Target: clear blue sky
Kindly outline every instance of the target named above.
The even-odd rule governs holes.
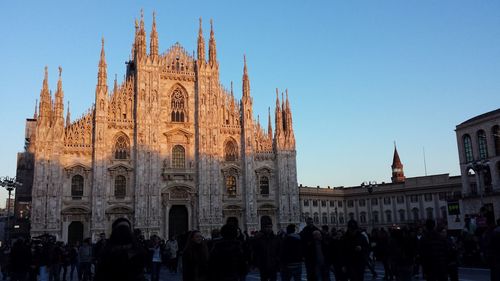
[[[152,11],[156,10],[161,52],[178,41],[188,50],[195,50],[199,16],[203,17],[205,37],[209,35],[209,17],[214,19],[222,83],[228,87],[232,79],[239,96],[241,92],[242,56],[247,55],[255,113],[266,119],[268,106],[274,106],[276,88],[289,89],[297,143],[298,182],[305,185],[316,186],[356,185],[366,180],[390,181],[393,141],[397,144],[407,177],[424,175],[422,148],[426,150],[428,174],[445,173],[457,175],[459,171],[457,148],[454,129],[457,124],[473,116],[498,108],[500,96],[500,1],[431,1],[419,0],[397,1],[301,1],[151,1],[145,2],[133,1],[1,1],[0,6],[0,22],[3,27],[1,44],[0,93],[3,104],[0,114],[1,141],[0,150],[0,176],[15,176],[16,153],[23,148],[25,118],[32,116],[42,83],[44,65],[49,67],[49,86],[55,90],[58,65],[63,66],[63,84],[66,100],[71,101],[72,118],[80,116],[93,103],[101,36],[105,36],[109,81],[117,74],[121,82],[125,69],[124,63],[129,57],[134,34],[134,18],[140,17],[140,9],[144,8],[146,27],[149,35]],[[1,205],[5,205],[4,192],[0,194]]]

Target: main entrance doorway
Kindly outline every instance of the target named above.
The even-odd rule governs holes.
[[[68,228],[68,244],[73,246],[76,241],[82,242],[83,238],[83,234],[84,228],[83,223],[79,221],[74,221],[72,222],[71,222]]]
[[[169,215],[169,221],[168,219],[169,227],[169,237],[185,233],[188,231],[188,211],[185,205],[174,205],[170,208]]]

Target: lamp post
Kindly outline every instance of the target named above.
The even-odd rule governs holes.
[[[488,160],[485,160],[481,161],[477,161],[470,164],[466,167],[473,170],[477,176],[477,180],[478,190],[480,194],[480,204],[482,208],[484,204],[483,200],[484,188],[482,188],[482,179],[481,175],[489,168],[489,164],[490,164]]]
[[[370,181],[366,182],[366,181],[361,184],[361,187],[366,188],[369,194],[370,195],[373,193],[373,189],[377,187],[378,186],[376,181]],[[372,227],[372,231],[374,228],[374,224],[372,207],[371,196],[369,196],[368,201],[369,199],[369,207],[370,219]]]
[[[9,177],[7,176],[3,178],[0,178],[0,186],[4,187],[8,192],[7,211],[7,220],[5,236],[5,240],[8,242],[10,239],[10,205],[11,194],[13,190],[17,187],[21,186],[23,184],[16,180],[16,177]]]

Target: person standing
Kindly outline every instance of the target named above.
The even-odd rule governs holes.
[[[368,250],[368,245],[366,239],[362,235],[359,230],[358,223],[354,220],[349,220],[347,227],[347,231],[344,235],[342,241],[344,249],[343,250],[343,254],[345,258],[345,271],[348,279],[352,281],[360,281],[364,280],[364,272],[366,263],[365,259],[366,253]]]
[[[70,280],[72,281],[73,279],[75,268],[77,273],[78,278],[80,277],[79,250],[79,242],[77,241],[69,250],[69,257],[71,270],[70,271]]]
[[[174,235],[170,236],[166,243],[165,248],[165,254],[168,270],[169,268],[170,273],[177,273],[178,258],[177,257],[178,249],[179,251],[178,244],[176,239]]]
[[[288,281],[292,280],[292,276],[294,281],[301,281],[302,269],[303,252],[301,239],[299,235],[295,233],[296,227],[294,224],[289,224],[286,229],[286,235],[283,240],[281,248],[280,262],[281,266],[281,281]]]
[[[79,280],[82,281],[86,281],[91,280],[91,273],[92,253],[91,240],[90,238],[86,238],[83,242],[82,246],[79,249],[78,254],[78,258],[80,263]]]
[[[306,225],[300,233],[302,244],[303,242],[304,255],[307,279],[307,281],[316,281],[315,274],[314,256],[312,255],[310,250],[313,244],[313,237],[312,233],[317,230],[319,230],[314,224],[313,218],[308,217],[306,220]]]
[[[279,266],[279,242],[278,237],[274,234],[271,221],[267,221],[262,224],[262,229],[256,236],[253,242],[254,263],[259,270],[260,276],[261,281],[276,281],[277,277],[277,273]]]
[[[182,269],[183,281],[204,281],[208,280],[208,265],[209,253],[208,248],[200,231],[194,230],[188,236],[185,248],[182,255]]]
[[[423,270],[427,281],[447,281],[448,251],[448,246],[447,242],[435,229],[435,221],[429,218],[426,222],[426,232],[421,242],[421,253]]]
[[[151,281],[159,281],[159,277],[161,269],[162,260],[162,256],[163,250],[160,244],[160,240],[158,236],[156,236],[156,235],[152,237],[152,248],[150,248],[152,260],[151,261]]]
[[[246,266],[243,247],[241,241],[237,240],[238,232],[237,227],[231,224],[227,224],[222,227],[220,231],[222,238],[215,241],[213,241],[212,250],[210,251],[209,266],[209,281],[239,281],[246,271]]]
[[[25,281],[27,277],[27,274],[30,268],[31,262],[31,251],[25,244],[23,239],[19,238],[14,244],[10,253],[10,263],[11,261],[10,269],[11,273],[10,277],[11,277],[10,281]]]

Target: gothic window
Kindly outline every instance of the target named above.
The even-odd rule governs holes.
[[[399,211],[399,218],[400,222],[404,222],[405,220],[405,210],[401,209]]]
[[[227,195],[231,197],[235,197],[237,195],[236,188],[236,178],[233,176],[227,176],[226,179],[226,191]]]
[[[392,222],[392,214],[390,210],[386,210],[388,211],[385,211],[386,215],[386,222],[388,223]]]
[[[413,208],[412,211],[413,219],[414,221],[418,221],[419,219],[419,209],[417,208]]]
[[[495,155],[498,156],[500,155],[500,127],[497,125],[492,128],[493,144],[494,142]]]
[[[471,137],[467,134],[463,136],[463,141],[465,157],[466,162],[472,162],[473,160],[473,154]]]
[[[227,141],[225,147],[224,151],[225,161],[236,161],[238,157],[237,148],[237,147],[234,141],[230,140],[231,141]]]
[[[269,195],[269,180],[267,176],[262,176],[260,179],[260,194],[263,195]]]
[[[186,100],[185,96],[181,90],[179,89],[175,89],[171,96],[171,121],[174,122],[185,122],[186,108]]]
[[[114,151],[115,159],[128,159],[130,154],[129,149],[129,143],[128,139],[125,135],[121,135],[116,139]]]
[[[114,194],[116,198],[121,199],[125,197],[126,193],[126,180],[125,176],[121,175],[119,175],[115,177],[115,179]]]
[[[486,135],[484,130],[481,130],[477,132],[478,145],[479,149],[479,155],[480,159],[484,159],[488,158],[487,146],[487,142]]]
[[[175,145],[172,150],[172,168],[177,169],[181,169],[185,168],[185,150],[183,146],[179,145]]]
[[[80,175],[76,175],[72,177],[71,184],[71,195],[73,199],[81,199],[81,198],[83,195],[84,182],[84,178]]]

